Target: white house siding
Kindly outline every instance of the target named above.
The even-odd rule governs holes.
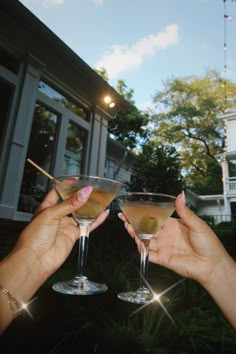
[[[227,152],[229,152],[236,151],[236,114],[235,116],[229,119],[228,118],[227,125]]]
[[[224,210],[224,204],[222,200],[220,203],[219,205],[216,201],[210,201],[212,202],[207,201],[203,204],[202,202],[198,207],[198,214],[201,215],[222,215],[222,214]]]
[[[231,112],[222,116],[226,129],[226,149],[225,153],[221,155],[220,162],[222,167],[223,183],[224,205],[224,209],[223,213],[228,219],[230,214],[234,214],[235,207],[232,208],[232,203],[235,203],[236,193],[236,173],[231,167],[236,164],[236,112]]]

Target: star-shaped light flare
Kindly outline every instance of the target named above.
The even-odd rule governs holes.
[[[161,301],[161,297],[171,290],[172,289],[177,286],[185,280],[185,278],[181,279],[170,286],[159,294],[155,293],[154,291],[148,282],[145,278],[144,279],[141,273],[140,275],[144,282],[153,295],[152,299],[148,302],[143,305],[129,315],[131,316],[135,315],[137,313],[142,310],[150,304],[154,302],[158,302],[165,313],[172,323],[173,324],[175,325],[175,323],[173,319],[162,302]]]
[[[33,318],[33,317],[28,307],[29,305],[38,299],[38,297],[36,297],[32,298],[29,302],[25,303],[21,302],[21,306],[17,312],[21,312],[23,310],[27,312],[27,313],[31,318],[32,320]]]

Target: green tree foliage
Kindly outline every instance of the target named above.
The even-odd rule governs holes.
[[[137,191],[158,192],[176,195],[183,189],[183,180],[181,174],[181,163],[179,155],[174,146],[155,145],[152,141],[142,146],[142,152],[137,156],[137,160],[134,169],[134,177],[132,181],[132,185],[130,187],[133,191]]]
[[[154,141],[175,144],[180,153],[184,170],[189,187],[194,189],[197,193],[201,191],[211,193],[222,192],[221,170],[218,166],[216,155],[222,153],[224,145],[223,122],[218,116],[222,114],[228,109],[236,108],[236,85],[228,81],[225,87],[225,82],[216,71],[208,71],[204,77],[189,77],[181,79],[175,79],[169,80],[164,83],[164,91],[156,93],[154,99],[158,112],[153,119],[156,126]],[[227,101],[225,98],[226,88],[227,86]]]
[[[148,135],[147,125],[149,121],[149,114],[145,112],[140,111],[135,105],[133,94],[134,94],[134,90],[127,87],[125,80],[118,80],[115,88],[118,93],[126,100],[131,104],[128,110],[124,112],[118,112],[114,114],[112,119],[109,121],[108,130],[109,135],[115,140],[119,142],[128,148],[132,149],[138,146],[139,144],[147,139]],[[105,68],[102,67],[98,69],[94,69],[104,80],[108,82],[109,80],[108,74]]]
[[[143,141],[147,139],[148,135],[148,131],[146,128],[149,118],[148,114],[139,111],[133,104],[126,112],[122,112],[116,113],[114,117],[109,121],[108,130],[109,133],[112,138],[117,141],[124,145],[128,148],[133,149],[139,145]]]
[[[117,84],[116,88],[117,92],[121,94],[130,104],[134,105],[135,103],[133,96],[134,92],[134,90],[127,87],[124,80],[119,79],[117,82]]]
[[[123,80],[118,80],[116,89],[130,104],[129,109],[125,112],[119,112],[114,115],[112,120],[110,120],[108,127],[108,131],[111,136],[117,141],[129,148],[132,149],[148,138],[148,134],[147,125],[149,121],[149,114],[145,112],[140,111],[135,105],[133,97],[134,89],[129,89]]]
[[[96,68],[95,67],[94,71],[103,78],[103,80],[108,82],[109,80],[108,74],[105,68],[103,67],[102,67],[98,69]]]

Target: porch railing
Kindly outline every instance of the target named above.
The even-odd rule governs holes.
[[[231,214],[227,215],[199,215],[199,217],[203,219],[209,226],[217,226],[228,227],[232,228],[232,227],[236,228],[236,215],[234,214]]]

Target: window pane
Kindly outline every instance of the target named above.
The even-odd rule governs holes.
[[[41,80],[38,87],[39,91],[43,93],[61,105],[77,115],[81,118],[88,122],[90,121],[89,111],[82,106],[77,103],[73,102],[73,101],[56,90],[45,82]]]
[[[50,173],[55,142],[58,117],[57,115],[46,108],[38,104],[36,104],[33,121],[27,156],[45,170]],[[42,200],[47,191],[49,182],[48,178],[33,166],[26,162],[19,201],[18,210],[20,211],[33,213]]]
[[[236,177],[236,160],[229,160],[229,164],[228,162],[229,168],[229,177]]]
[[[64,158],[64,174],[78,174],[82,173],[83,169],[83,165],[85,148],[87,134],[85,130],[84,130],[74,123],[70,121],[68,127],[67,137],[66,144],[66,148]]]
[[[6,131],[6,127],[7,119],[9,115],[10,108],[14,90],[8,83],[3,80],[0,79],[0,148],[3,142],[3,138]]]

